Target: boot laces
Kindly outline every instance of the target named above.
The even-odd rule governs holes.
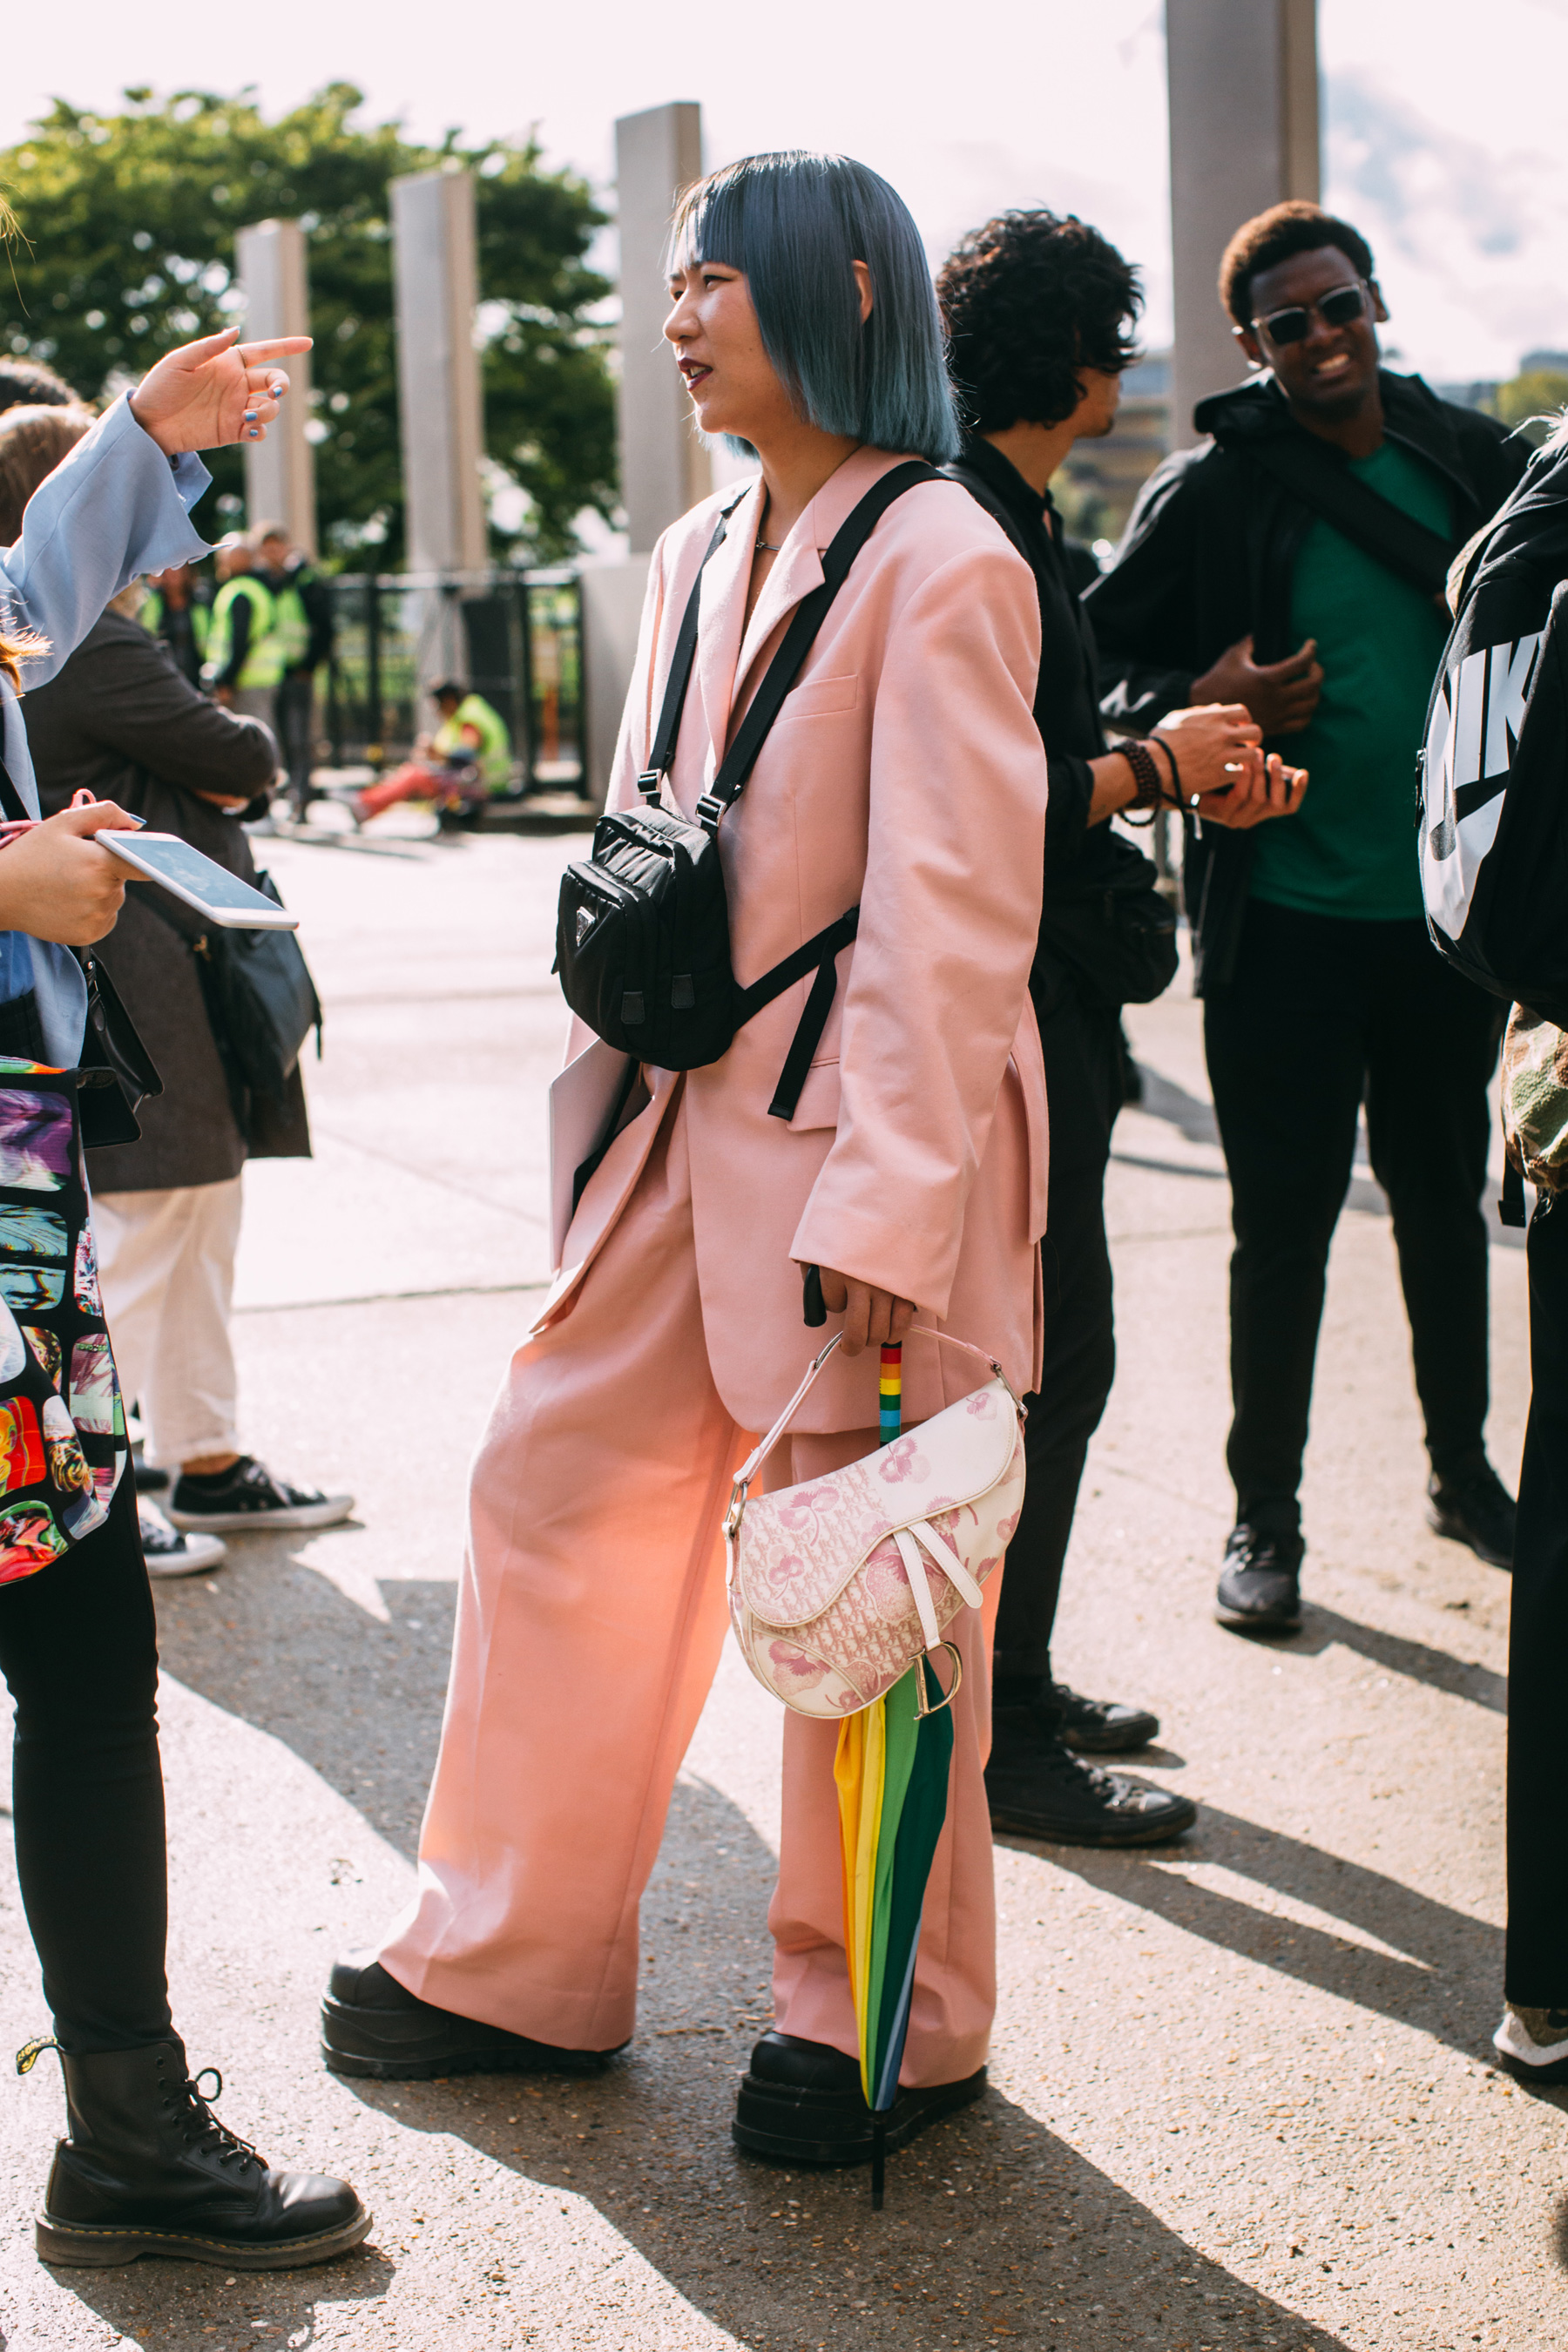
[[[223,2078],[218,2068],[207,2066],[170,2090],[171,2102],[187,2143],[222,2162],[253,2162],[266,2168],[257,2150],[227,2127],[213,2112],[209,2101],[222,2098]],[[200,2085],[210,2077],[216,2085],[211,2095],[204,2094]]]

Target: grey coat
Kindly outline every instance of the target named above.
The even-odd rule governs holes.
[[[234,716],[195,692],[165,649],[134,620],[110,611],[101,617],[52,681],[26,694],[23,709],[44,813],[65,807],[81,786],[145,818],[151,828],[177,834],[238,877],[256,878],[250,844],[236,817],[197,796],[204,791],[264,796],[278,766],[274,739],[258,720]],[[163,1077],[164,1093],[142,1104],[140,1142],[89,1152],[89,1180],[100,1192],[139,1191],[207,1184],[237,1176],[247,1156],[309,1156],[310,1149],[300,1073],[296,1069],[281,1108],[251,1097],[244,1106],[249,1150],[237,1120],[190,945],[205,928],[200,915],[152,885],[132,884],[116,929],[96,949]],[[154,897],[176,927],[150,909]]]

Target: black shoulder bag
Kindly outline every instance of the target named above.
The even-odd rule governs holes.
[[[1300,432],[1261,439],[1229,443],[1363,551],[1433,601],[1443,602],[1448,570],[1464,535],[1450,540],[1439,535],[1351,474],[1343,459],[1328,443]]]
[[[638,1063],[676,1071],[705,1066],[722,1057],[741,1027],[791,986],[815,971],[816,977],[769,1109],[772,1116],[790,1119],[830,1012],[837,986],[836,957],[857,935],[859,908],[852,908],[746,988],[738,985],[731,968],[727,899],[717,840],[719,823],[748,782],[763,741],[855,558],[889,505],[917,483],[942,478],[933,467],[912,460],[884,475],[857,505],[823,556],[824,581],[799,606],[693,821],[658,803],[674,753],[697,646],[701,568],[683,614],[649,767],[637,780],[643,805],[600,817],[590,859],[568,867],[559,893],[556,967],[569,1005],[601,1038]],[[724,510],[703,558],[703,569],[724,540],[731,509]]]

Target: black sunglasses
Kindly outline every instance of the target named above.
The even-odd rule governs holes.
[[[1353,285],[1333,289],[1315,302],[1286,307],[1251,322],[1255,331],[1264,332],[1278,348],[1304,341],[1310,331],[1311,315],[1315,312],[1329,328],[1348,326],[1366,313],[1368,289],[1360,279]]]

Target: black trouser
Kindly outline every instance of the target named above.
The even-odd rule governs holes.
[[[302,816],[310,796],[310,775],[313,763],[313,718],[314,672],[309,670],[286,674],[277,688],[274,709],[274,723],[281,759],[289,777],[290,797],[296,815]]]
[[[1568,1762],[1568,1202],[1537,1206],[1528,1235],[1532,1393],[1523,1454],[1512,1583],[1509,1699],[1507,1834],[1509,1898],[1505,1982],[1506,1996],[1518,2006],[1568,2008],[1568,1847],[1562,1832],[1563,1770]]]
[[[1112,1278],[1104,1223],[1104,1183],[1113,1124],[1124,1096],[1119,1013],[1086,1008],[1070,993],[1040,1021],[1050,1119],[1047,1230],[1040,1247],[1046,1328],[1040,1391],[1028,1399],[1025,1438],[1027,1480],[1018,1527],[1009,1545],[994,1636],[994,1672],[999,1675],[1049,1676],[1051,1638],[1064,1566],[1088,1446],[1103,1413],[1115,1370]]]
[[[1366,922],[1309,915],[1254,900],[1247,907],[1233,981],[1205,1002],[1206,1061],[1232,1190],[1231,1366],[1234,1416],[1226,1452],[1239,1520],[1273,1534],[1293,1535],[1330,1244],[1352,1173],[1358,1111],[1364,1098],[1372,1168],[1388,1196],[1428,1451],[1438,1475],[1458,1475],[1481,1465],[1488,1400],[1488,1230],[1481,1206],[1490,1124],[1487,1097],[1505,1008],[1451,971],[1430,944],[1421,921]]]
[[[13,1807],[18,1877],[58,2039],[73,2053],[135,2047],[166,2038],[172,2031],[165,1977],[166,1889],[163,1798],[156,1730],[157,1651],[153,1609],[139,1538],[133,1479],[126,1468],[104,1526],[34,1575],[0,1586],[0,1668],[16,1704]]]

